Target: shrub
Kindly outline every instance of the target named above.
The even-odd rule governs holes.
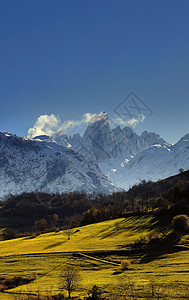
[[[188,216],[183,214],[184,215],[178,215],[173,218],[172,222],[173,230],[176,231],[181,232],[179,233],[184,234],[188,232],[189,230],[189,218]]]
[[[0,290],[2,291],[8,289],[14,288],[21,285],[26,284],[32,281],[33,280],[35,279],[31,278],[26,278],[19,276],[15,276],[11,278],[6,278],[5,280],[5,278],[0,280]]]
[[[130,261],[129,261],[125,259],[125,261],[124,259],[121,263],[121,267],[123,271],[124,270],[129,269],[127,268],[131,265]]]
[[[87,296],[87,300],[97,300],[101,299],[101,291],[98,286],[94,285],[91,291],[89,291],[89,294],[91,294],[88,298]]]
[[[6,228],[2,230],[0,236],[1,236],[1,240],[6,240],[11,239],[15,237],[15,231],[11,228]]]
[[[47,222],[44,218],[40,220],[36,220],[35,223],[34,227],[36,231],[36,232],[40,232],[44,233],[47,228],[48,224]]]
[[[55,300],[61,300],[65,299],[64,295],[63,294],[60,294],[52,296],[53,297],[48,299],[51,300],[49,299]],[[47,299],[46,297],[45,299]]]
[[[147,244],[148,242],[149,241],[147,236],[142,236],[132,244],[132,248],[135,249],[141,248]]]

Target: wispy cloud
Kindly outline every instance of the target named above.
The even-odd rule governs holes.
[[[138,118],[132,118],[128,120],[126,120],[122,118],[119,117],[112,119],[112,125],[115,126],[121,125],[124,126],[129,126],[134,127],[141,122],[143,122],[145,120],[145,116],[141,114],[141,115],[138,116]]]
[[[48,115],[41,115],[37,120],[33,127],[28,130],[28,138],[32,138],[39,135],[45,135],[52,136],[55,132],[61,131],[65,133],[76,128],[78,128],[78,132],[82,126],[91,123],[93,123],[103,118],[107,118],[108,115],[105,113],[92,114],[90,113],[86,113],[82,116],[81,120],[67,120],[65,121],[61,124],[59,117],[55,116],[54,114]]]
[[[77,129],[78,133],[84,125],[88,125],[89,123],[93,123],[102,119],[108,120],[108,114],[103,112],[102,112],[97,114],[87,113],[83,114],[82,118],[79,120],[67,120],[62,123],[61,122],[58,116],[57,116],[53,114],[49,115],[41,115],[37,120],[33,127],[28,130],[28,134],[27,137],[29,138],[33,138],[40,135],[45,135],[52,136],[55,132],[59,132],[60,131],[65,133],[65,134],[69,132],[70,131]],[[127,121],[121,118],[116,118],[109,120],[113,127],[118,126],[118,125],[135,127],[138,123],[144,121],[145,117],[145,116],[141,115],[138,119],[133,118]]]

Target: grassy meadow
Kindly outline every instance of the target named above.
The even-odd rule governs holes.
[[[155,234],[157,230],[157,220],[152,216],[136,216],[107,221],[76,228],[69,241],[65,231],[54,232],[14,239],[0,242],[0,278],[9,278],[13,276],[20,276],[34,279],[29,283],[6,291],[0,294],[0,299],[27,299],[25,295],[28,294],[55,295],[62,292],[66,297],[68,293],[61,288],[61,270],[66,265],[71,265],[76,266],[80,274],[80,281],[77,290],[73,292],[73,296],[86,297],[88,292],[95,284],[103,290],[104,297],[109,294],[113,295],[122,289],[122,296],[124,287],[132,283],[135,291],[140,294],[144,290],[144,294],[147,287],[152,288],[158,293],[169,299],[189,299],[189,243],[186,235],[181,241],[172,251],[168,251],[160,256],[153,256],[147,261],[142,259],[146,253],[143,251],[133,251],[131,246],[136,241],[143,237]],[[122,259],[127,259],[131,262],[131,266],[127,270],[123,271],[120,266]]]

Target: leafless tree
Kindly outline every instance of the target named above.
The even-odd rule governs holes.
[[[71,236],[72,235],[74,234],[74,229],[70,227],[66,227],[65,230],[66,231],[64,231],[68,238],[69,241]]]
[[[71,294],[78,286],[80,279],[79,273],[77,269],[75,267],[68,265],[62,270],[61,275],[61,287],[66,290],[67,290],[68,294],[68,298],[70,299],[71,298]]]

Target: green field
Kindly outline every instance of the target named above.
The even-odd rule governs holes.
[[[61,290],[60,283],[60,279],[61,269],[66,265],[76,265],[80,273],[80,284],[77,291],[72,294],[83,298],[87,295],[87,291],[92,288],[95,284],[103,289],[104,295],[116,293],[117,288],[129,280],[134,283],[136,291],[140,291],[147,286],[150,282],[155,281],[157,287],[161,286],[162,294],[166,295],[168,299],[189,299],[189,292],[188,288],[189,276],[189,249],[187,237],[170,254],[168,250],[164,255],[153,258],[147,262],[141,261],[145,253],[141,251],[131,251],[131,245],[142,236],[146,236],[156,231],[157,220],[151,216],[138,216],[102,222],[74,229],[75,232],[69,241],[64,231],[43,234],[36,236],[32,236],[0,242],[0,278],[4,277],[9,278],[16,275],[34,279],[32,282],[7,291],[15,294],[0,293],[0,299],[24,299],[18,294],[23,293],[34,294],[38,293],[55,295],[61,292],[67,295],[65,291]],[[131,265],[128,270],[122,271],[120,265],[121,261],[126,258],[131,261]]]

